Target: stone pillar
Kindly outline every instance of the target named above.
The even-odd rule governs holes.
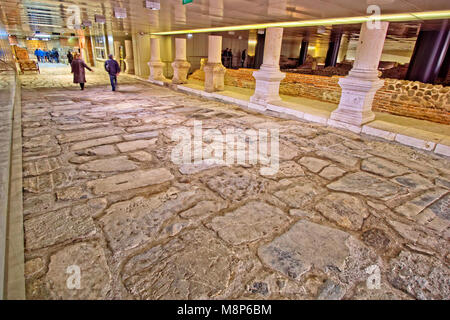
[[[444,20],[438,30],[434,24],[429,25],[423,24],[417,38],[415,48],[409,64],[409,66],[406,77],[407,80],[424,82],[425,83],[434,83],[438,77],[442,67],[445,66],[445,60],[450,41],[450,32],[448,20]]]
[[[120,45],[121,45],[120,41],[114,41],[114,53],[113,53],[115,60],[119,62],[120,64]]]
[[[336,66],[341,41],[342,33],[339,29],[338,31],[332,31],[331,35],[330,36],[330,40],[328,49],[325,61],[325,67],[332,66]]]
[[[309,41],[306,40],[302,40],[300,53],[299,56],[299,61],[298,66],[303,65],[305,62],[307,57],[309,44]]]
[[[261,66],[260,70],[253,72],[253,75],[256,80],[255,93],[250,99],[249,107],[262,110],[265,109],[267,104],[273,102],[280,101],[281,99],[279,95],[279,88],[281,80],[285,78],[285,74],[280,71],[279,64],[282,42],[283,28],[276,27],[274,28],[267,28],[266,33],[264,48],[263,64]]]
[[[150,70],[150,75],[149,80],[154,81],[164,81],[168,80],[164,77],[163,73],[163,69],[164,65],[161,61],[160,54],[160,39],[158,38],[152,38],[150,39],[151,45],[150,44],[151,55],[150,60],[148,63]]]
[[[133,50],[132,41],[130,40],[125,40],[125,50],[126,56],[125,60],[126,68],[126,73],[129,74],[134,74],[134,61]]]
[[[347,50],[348,52],[349,41],[349,37],[347,34],[343,34],[341,40],[341,42],[338,57],[337,62],[340,63],[341,63],[346,60]]]
[[[175,60],[172,65],[174,71],[174,75],[172,79],[172,84],[180,84],[187,83],[187,75],[190,67],[190,63],[186,59],[186,39],[182,38],[175,38]]]
[[[382,52],[389,23],[380,21],[381,25],[379,29],[369,29],[366,23],[362,24],[354,65],[348,76],[339,80],[339,84],[342,89],[342,96],[338,107],[331,115],[330,119],[358,126],[373,120],[375,116],[371,110],[374,97],[377,90],[383,86],[384,80],[378,79],[378,67]]]
[[[210,35],[208,41],[208,61],[204,67],[205,77],[205,92],[211,92],[224,90],[224,76],[226,69],[221,62],[222,40],[222,36],[214,36]]]

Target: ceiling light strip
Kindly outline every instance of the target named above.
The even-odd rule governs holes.
[[[245,30],[262,29],[270,27],[283,27],[287,28],[292,27],[305,27],[325,25],[332,25],[355,24],[363,23],[374,19],[373,16],[362,16],[358,17],[347,17],[339,18],[321,19],[297,21],[256,24],[233,26],[219,27],[172,31],[150,33],[153,35],[174,35],[191,33],[220,32],[226,31]],[[391,21],[395,22],[402,21],[432,20],[437,19],[446,19],[450,18],[450,10],[444,11],[433,11],[421,12],[381,15],[379,20],[386,21]]]

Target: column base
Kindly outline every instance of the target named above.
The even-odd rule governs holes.
[[[368,80],[361,77],[348,76],[339,80],[339,84],[342,89],[342,94],[338,108],[331,113],[331,119],[333,120],[342,122],[357,126],[360,126],[375,119],[375,115],[372,111],[372,103],[377,90],[383,86],[384,80],[377,79],[375,80]]]
[[[130,74],[134,74],[134,60],[132,59],[125,59],[124,62],[125,60],[126,68],[125,73]]]
[[[274,102],[281,101],[279,94],[279,90],[280,82],[286,77],[285,73],[280,72],[278,67],[274,67],[266,66],[263,64],[260,70],[253,72],[253,75],[256,80],[255,90],[254,94],[250,99],[249,107],[259,110],[264,110],[267,104]]]
[[[175,84],[182,84],[187,83],[187,77],[190,67],[190,63],[185,60],[175,60],[172,64],[173,69],[174,71],[174,75],[172,79],[172,83]]]
[[[168,80],[164,77],[163,72],[164,65],[162,62],[158,61],[149,61],[148,64],[150,69],[150,73],[149,80],[158,81],[166,81]]]
[[[220,63],[211,63],[207,62],[204,67],[205,77],[205,91],[207,92],[224,91],[224,76],[227,69]]]

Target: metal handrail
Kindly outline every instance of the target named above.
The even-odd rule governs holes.
[[[6,65],[7,66],[11,67],[12,71],[17,71],[17,68],[14,62],[14,64],[9,63],[2,59],[0,59],[0,62]]]

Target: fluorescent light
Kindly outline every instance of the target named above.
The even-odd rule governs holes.
[[[52,36],[45,34],[35,34],[34,37],[41,38],[49,38]]]
[[[374,17],[372,16],[360,16],[358,17],[349,17],[337,18],[323,19],[305,20],[285,22],[275,22],[263,24],[255,24],[235,26],[220,27],[185,30],[161,32],[151,33],[154,35],[171,35],[191,33],[220,32],[239,30],[245,30],[262,29],[270,27],[300,27],[319,26],[332,25],[355,24],[363,23],[369,21],[373,21]],[[446,19],[450,18],[450,10],[446,10],[444,11],[438,11],[416,12],[396,14],[390,14],[380,15],[379,19],[383,21],[412,21],[423,20]]]

